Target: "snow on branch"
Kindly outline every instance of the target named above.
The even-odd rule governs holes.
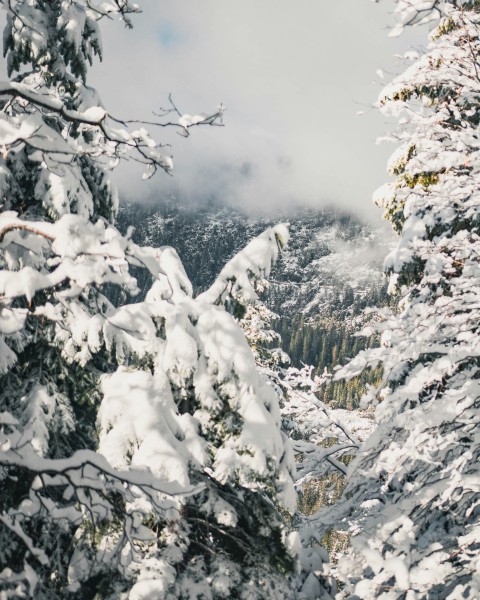
[[[329,408],[317,395],[321,384],[330,377],[312,377],[313,366],[305,366],[301,369],[289,367],[282,376],[281,385],[286,394],[282,409],[282,416],[287,430],[291,432],[292,442],[296,456],[300,458],[297,462],[297,487],[301,487],[312,477],[319,479],[333,469],[343,475],[347,472],[346,464],[338,460],[343,456],[350,456],[357,453],[363,440],[374,428],[373,421],[355,414],[353,418],[349,411]]]
[[[452,2],[448,0],[397,0],[397,5],[395,9],[395,13],[398,21],[395,27],[390,31],[389,36],[394,37],[401,35],[406,27],[424,25],[439,19],[442,15],[445,8],[448,4],[456,3],[457,1]],[[380,0],[373,0],[377,2]]]
[[[197,298],[198,300],[219,305],[231,300],[244,304],[253,303],[257,298],[255,283],[269,276],[272,267],[278,258],[280,251],[287,245],[289,237],[288,224],[278,224],[262,233],[254,239],[242,250],[233,257],[225,266],[212,286]]]
[[[18,148],[25,144],[42,152],[50,152],[56,154],[82,155],[92,153],[92,156],[98,156],[98,145],[89,149],[78,142],[66,141],[53,129],[45,124],[40,113],[31,112],[39,109],[47,116],[54,114],[69,123],[88,128],[95,128],[101,133],[103,140],[98,140],[106,155],[119,159],[125,157],[125,152],[134,150],[133,159],[146,165],[148,178],[159,168],[170,174],[173,164],[171,157],[160,151],[158,146],[143,127],[130,132],[125,127],[130,124],[175,128],[179,128],[182,134],[188,136],[190,127],[202,125],[221,125],[220,121],[223,116],[224,107],[220,105],[217,111],[210,115],[180,115],[179,121],[153,121],[123,120],[112,116],[99,106],[92,106],[83,111],[69,109],[58,97],[34,91],[30,85],[14,82],[0,82],[0,98],[11,98],[11,101],[23,101],[24,116],[10,118],[2,113],[1,118],[3,130],[2,143],[5,152]],[[124,125],[119,129],[116,124]]]
[[[123,283],[133,292],[136,288],[135,280],[129,275],[126,267],[128,263],[146,268],[155,279],[165,275],[171,283],[169,287],[171,294],[177,293],[191,295],[191,285],[175,251],[167,247],[159,249],[138,246],[101,220],[94,224],[79,215],[65,215],[54,223],[38,221],[23,221],[12,211],[5,211],[0,216],[0,247],[8,254],[12,246],[19,245],[27,250],[31,261],[36,253],[41,255],[45,248],[45,243],[41,239],[51,242],[51,258],[44,264],[55,268],[38,271],[28,265],[10,270],[5,269],[0,272],[0,300],[9,303],[15,298],[23,296],[30,302],[38,291],[48,288],[54,288],[68,281],[73,292],[77,285],[77,294],[89,284]]]
[[[105,530],[107,523],[118,530],[109,553],[111,563],[121,565],[124,557],[133,550],[134,545],[152,540],[152,536],[143,523],[154,511],[157,516],[172,519],[178,512],[178,501],[201,491],[202,485],[184,485],[177,481],[167,481],[158,477],[150,470],[141,468],[126,470],[114,469],[101,454],[88,450],[81,450],[69,457],[61,459],[44,458],[37,453],[23,431],[16,428],[16,419],[1,419],[0,432],[0,467],[3,479],[7,474],[21,473],[28,487],[0,517],[0,524],[7,528],[14,539],[25,547],[27,554],[45,568],[55,569],[58,558],[47,552],[41,536],[32,535],[32,525],[47,518],[53,527],[64,533],[70,529],[77,530],[77,544],[68,569],[73,592],[82,576],[82,567],[85,563],[85,546],[78,542],[80,534],[91,541],[89,554],[102,553],[98,545],[99,533]],[[15,580],[13,570],[10,575],[4,570],[2,574],[2,586],[12,584]],[[33,598],[38,581],[35,576],[30,582],[30,593]],[[122,519],[120,529],[117,522],[121,513]],[[25,562],[27,571],[30,563]]]
[[[331,513],[337,520],[348,521],[352,533],[350,554],[338,566],[346,584],[344,595],[366,598],[404,598],[409,597],[476,598],[480,591],[478,575],[479,553],[478,538],[479,466],[479,364],[480,348],[478,328],[480,317],[479,156],[478,125],[480,86],[478,68],[480,52],[480,18],[478,1],[402,1],[396,3],[401,19],[399,29],[441,17],[422,53],[409,53],[405,57],[411,64],[383,91],[379,103],[382,111],[399,119],[393,139],[402,143],[389,162],[389,171],[396,179],[377,193],[377,200],[385,209],[385,215],[400,236],[397,248],[388,256],[384,266],[390,277],[390,291],[396,292],[399,301],[395,311],[379,324],[378,331],[382,333],[380,348],[367,350],[338,372],[338,376],[352,376],[381,361],[383,369],[382,381],[361,401],[377,404],[375,415],[378,427],[351,464],[344,502]]]

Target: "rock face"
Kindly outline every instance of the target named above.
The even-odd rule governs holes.
[[[176,249],[196,290],[202,290],[209,286],[226,261],[251,239],[275,223],[283,221],[290,223],[290,244],[273,271],[265,303],[282,317],[290,317],[300,314],[312,322],[327,316],[343,320],[358,312],[367,303],[371,296],[379,293],[383,285],[382,264],[391,240],[382,229],[373,230],[352,214],[330,210],[299,209],[291,214],[280,214],[275,218],[252,218],[232,209],[213,205],[206,208],[196,209],[186,208],[169,199],[158,204],[124,206],[120,213],[119,227],[125,229],[129,224],[135,227],[133,238],[140,243],[157,246],[171,245]]]

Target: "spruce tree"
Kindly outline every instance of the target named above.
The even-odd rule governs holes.
[[[288,597],[290,573],[295,569],[298,549],[295,536],[288,535],[282,510],[294,510],[293,459],[286,437],[281,433],[278,398],[259,371],[241,330],[223,306],[233,289],[238,306],[254,299],[253,279],[266,277],[288,235],[282,225],[267,231],[232,263],[210,290],[197,299],[174,248],[140,248],[113,227],[117,198],[102,167],[132,155],[151,172],[171,169],[171,160],[142,128],[131,133],[102,107],[97,94],[86,83],[88,65],[101,48],[98,21],[116,15],[126,23],[137,8],[126,0],[108,2],[13,0],[6,4],[5,52],[12,81],[0,85],[1,119],[0,307],[0,596],[7,598],[112,598],[243,598]],[[138,289],[129,267],[145,268],[154,282],[144,302],[113,307],[105,294],[113,285],[133,295]],[[192,125],[215,123],[219,113],[180,118],[174,125],[186,130]]]
[[[421,53],[407,53],[412,64],[382,92],[379,103],[383,111],[402,120],[395,136],[402,144],[392,157],[389,168],[395,179],[376,195],[399,238],[398,246],[387,259],[386,268],[390,276],[390,290],[400,297],[398,312],[384,321],[381,348],[362,352],[342,373],[352,376],[381,361],[385,374],[381,385],[369,395],[377,407],[378,428],[354,461],[343,506],[353,528],[350,557],[342,565],[348,585],[344,596],[359,598],[411,599],[418,598],[478,598],[480,594],[479,564],[480,556],[480,442],[479,431],[480,407],[478,335],[480,286],[479,271],[480,231],[478,149],[478,129],[480,109],[480,4],[476,1],[441,1],[401,0],[396,4],[399,21],[395,34],[408,25],[436,21],[427,49]]]

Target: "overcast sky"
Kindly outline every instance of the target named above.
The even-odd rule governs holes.
[[[296,2],[278,0],[142,0],[143,14],[134,17],[134,30],[127,30],[117,23],[110,23],[103,29],[104,62],[94,68],[89,82],[96,86],[108,110],[123,117],[151,118],[151,112],[167,104],[170,91],[183,113],[214,112],[219,102],[226,104],[225,128],[197,128],[187,140],[161,129],[154,132],[158,139],[171,143],[176,172],[173,179],[159,174],[150,183],[141,182],[139,171],[125,170],[116,178],[123,194],[139,200],[150,195],[155,197],[176,185],[179,195],[201,202],[214,195],[223,201],[254,210],[273,211],[288,204],[335,205],[378,218],[381,212],[370,203],[373,191],[385,181],[385,163],[393,147],[375,145],[375,139],[388,128],[384,118],[370,107],[383,85],[377,69],[384,71],[384,84],[402,67],[392,56],[424,42],[424,32],[395,39],[388,38],[388,25],[393,23],[393,0],[376,4],[368,0],[300,0]]]

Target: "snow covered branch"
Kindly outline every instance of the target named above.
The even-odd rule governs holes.
[[[254,302],[257,298],[257,294],[255,290],[255,283],[268,277],[271,269],[277,259],[282,248],[287,245],[289,237],[287,224],[280,224],[268,229],[253,240],[240,252],[233,257],[224,267],[211,287],[199,296],[199,300],[208,302],[216,305],[228,302],[237,303],[244,305]]]
[[[170,173],[173,167],[172,158],[159,151],[158,147],[145,129],[141,128],[130,133],[127,129],[119,129],[114,123],[123,125],[132,124],[145,124],[163,127],[177,127],[187,136],[191,127],[202,125],[220,125],[217,121],[223,117],[223,107],[211,115],[181,116],[177,122],[154,122],[126,121],[110,116],[101,106],[91,106],[83,111],[69,109],[59,97],[32,90],[31,86],[15,82],[0,82],[0,98],[11,98],[10,102],[18,103],[19,99],[25,101],[21,104],[23,116],[10,119],[4,115],[2,117],[4,130],[3,141],[4,154],[25,144],[33,149],[59,155],[64,154],[74,156],[88,155],[99,157],[99,147],[103,148],[103,154],[115,159],[128,158],[125,151],[135,151],[132,158],[148,166],[148,176],[152,176],[158,168]],[[102,134],[96,146],[90,150],[84,145],[72,141],[67,143],[59,137],[57,132],[46,125],[40,114],[35,112],[40,109],[44,118],[54,115],[75,126],[85,133],[92,130],[97,130]]]
[[[395,37],[401,34],[406,27],[424,25],[436,20],[440,19],[446,7],[450,4],[455,4],[462,2],[462,0],[397,0],[396,5],[395,12],[397,16],[398,23],[390,32],[390,37]]]

